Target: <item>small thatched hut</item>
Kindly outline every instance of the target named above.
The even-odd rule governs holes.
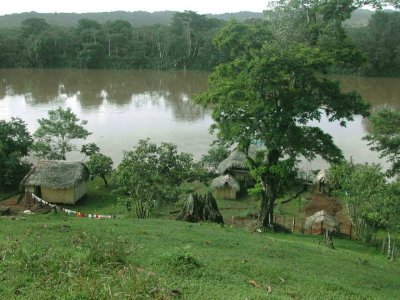
[[[304,227],[308,229],[315,225],[321,224],[321,223],[326,225],[328,227],[333,227],[331,228],[337,227],[339,223],[336,218],[328,214],[326,211],[322,210],[315,213],[311,216],[307,217],[306,220]]]
[[[33,193],[44,200],[51,203],[56,203],[73,204],[87,194],[86,183],[89,177],[89,172],[86,166],[81,162],[60,161],[50,160],[46,160],[42,161],[39,161],[35,167],[28,173],[22,181],[21,185],[25,190],[25,197],[27,202],[31,201],[32,193]]]
[[[211,186],[213,190],[213,197],[216,199],[236,199],[236,194],[240,191],[240,187],[239,183],[235,180],[235,178],[228,174],[217,177],[213,180]]]
[[[224,174],[229,172],[240,171],[246,171],[246,173],[248,169],[247,160],[245,154],[236,149],[236,150],[232,151],[229,156],[218,165],[217,170],[219,174]]]
[[[248,164],[247,163],[247,159],[245,154],[236,149],[231,152],[229,156],[219,164],[217,168],[217,172],[221,175],[227,174],[231,174],[240,184],[244,188],[250,187],[253,183],[250,177]],[[251,156],[255,156],[256,151],[253,146],[251,149]]]

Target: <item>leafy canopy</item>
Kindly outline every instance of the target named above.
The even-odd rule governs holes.
[[[60,107],[58,109],[48,111],[48,118],[43,118],[38,120],[40,126],[34,134],[35,143],[33,148],[37,156],[41,158],[66,160],[66,153],[77,149],[73,143],[73,140],[78,139],[86,139],[91,133],[87,131],[83,126],[87,124],[86,120],[79,121],[81,120],[72,112],[70,108],[64,109]]]
[[[295,28],[298,38],[293,38],[290,32],[281,31],[279,25],[288,21],[286,10],[293,14],[303,12],[302,8],[297,7],[298,1],[282,1],[283,5],[274,10],[275,18],[267,22],[248,24],[229,23],[216,38],[215,43],[222,49],[230,49],[227,61],[216,68],[209,78],[209,91],[198,98],[201,103],[213,105],[213,128],[221,140],[227,143],[236,144],[246,154],[254,175],[259,184],[262,197],[261,219],[264,226],[271,225],[273,218],[273,206],[281,185],[294,174],[299,157],[310,159],[320,156],[327,161],[339,161],[342,156],[340,149],[335,145],[330,135],[324,132],[318,127],[310,125],[310,121],[320,121],[324,114],[330,122],[337,121],[342,126],[346,126],[346,122],[352,120],[355,114],[366,116],[368,107],[356,93],[342,93],[337,82],[327,79],[323,75],[338,59],[337,53],[329,48],[320,46],[320,40],[324,35],[329,37],[329,31],[321,35],[321,31],[332,20],[338,18],[336,15],[313,24],[318,28],[316,39],[308,40],[309,28],[306,16],[299,19],[307,30]],[[251,144],[262,144],[265,149],[253,160],[248,153]],[[343,41],[343,37],[334,30],[330,35],[335,42]],[[251,40],[240,35],[250,32],[255,38]],[[324,42],[330,41],[325,38]]]
[[[371,150],[380,152],[380,158],[386,158],[391,164],[388,174],[391,176],[398,176],[400,173],[400,111],[393,110],[386,108],[375,113],[369,118],[370,124],[370,133],[363,138],[368,141],[368,145],[371,146]]]
[[[108,183],[106,179],[106,176],[110,175],[112,171],[112,167],[113,163],[112,158],[101,153],[95,153],[90,156],[88,163],[87,161],[87,166],[89,170],[92,177],[94,177],[98,176],[102,178],[107,187]]]
[[[13,118],[8,122],[4,120],[0,120],[0,186],[9,186],[18,183],[26,173],[29,168],[28,164],[25,163],[20,159],[24,156],[28,155],[28,153],[32,144],[32,139],[25,122],[19,118]]]
[[[117,191],[123,194],[127,199],[128,205],[134,205],[137,217],[142,218],[146,218],[152,209],[164,202],[177,200],[178,187],[183,181],[192,179],[194,170],[193,165],[193,158],[191,154],[185,153],[178,153],[176,146],[170,143],[162,143],[158,146],[148,139],[144,140],[140,140],[136,148],[131,151],[124,152],[124,156],[113,177],[113,182]]]
[[[214,145],[208,150],[207,154],[203,155],[201,159],[201,163],[206,166],[209,167],[213,168],[215,170],[222,161],[228,157],[230,152],[229,151],[225,145],[217,144],[218,145]]]
[[[371,243],[373,240],[378,228],[384,228],[391,232],[396,232],[400,227],[400,219],[399,215],[400,209],[400,186],[399,182],[388,182],[384,173],[379,165],[357,164],[350,162],[343,162],[332,166],[329,171],[329,177],[334,184],[334,188],[347,205],[351,219],[360,240],[366,243]]]
[[[99,153],[100,149],[97,144],[93,143],[90,143],[82,145],[80,152],[85,155],[90,157],[91,156],[97,153]]]

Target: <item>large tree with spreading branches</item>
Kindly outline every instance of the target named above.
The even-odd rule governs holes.
[[[297,172],[297,164],[300,158],[313,159],[318,156],[330,162],[341,160],[342,152],[334,143],[331,136],[318,127],[310,125],[312,121],[320,121],[324,116],[331,122],[338,122],[342,127],[356,115],[367,116],[369,106],[355,93],[342,93],[339,84],[323,75],[332,66],[339,63],[356,65],[362,62],[359,54],[346,39],[341,23],[358,4],[348,0],[345,5],[336,1],[279,1],[274,11],[270,12],[269,21],[246,24],[231,22],[223,28],[215,40],[215,44],[226,53],[227,61],[216,68],[209,78],[209,90],[198,98],[199,102],[214,105],[213,115],[214,123],[212,129],[216,131],[220,139],[228,143],[235,144],[246,154],[252,175],[257,181],[256,191],[261,194],[261,203],[260,222],[263,227],[273,227],[273,217],[275,201],[285,184]],[[263,145],[256,156],[248,154],[251,144]],[[297,26],[291,30],[284,30],[289,22],[298,22]]]

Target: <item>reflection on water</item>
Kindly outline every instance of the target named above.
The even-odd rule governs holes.
[[[122,156],[122,150],[131,149],[139,139],[149,137],[156,142],[167,141],[177,144],[180,150],[193,153],[198,159],[207,149],[214,138],[208,132],[211,121],[210,111],[194,103],[193,98],[197,93],[207,90],[207,72],[120,71],[98,70],[36,70],[14,69],[12,70],[0,70],[0,119],[9,119],[13,116],[19,116],[27,122],[30,131],[34,132],[38,126],[37,119],[46,116],[48,110],[59,106],[69,107],[82,119],[88,120],[88,129],[93,133],[86,142],[96,142],[101,148],[103,152],[109,154],[118,164]],[[366,78],[354,76],[335,76],[333,78],[339,80],[344,91],[356,91],[373,106],[388,105],[399,108],[400,104],[400,78]],[[370,151],[365,142],[360,139],[365,135],[368,123],[359,116],[344,129],[336,123],[330,123],[325,119],[312,123],[332,135],[336,143],[343,151],[347,158],[351,157],[357,162],[378,162],[378,155]],[[310,163],[304,161],[303,166],[307,168],[319,168],[325,165],[317,160]],[[80,158],[79,153],[73,153],[67,158],[74,159]]]
[[[0,90],[0,99],[9,96],[24,96],[26,103],[32,106],[41,105],[63,105],[67,99],[76,98],[83,110],[96,109],[105,101],[118,107],[126,106],[132,103],[137,107],[149,102],[154,106],[161,105],[160,98],[166,100],[162,103],[173,111],[173,116],[179,120],[194,120],[204,117],[204,111],[201,106],[195,105],[191,100],[194,95],[207,89],[207,72],[168,72],[146,71],[113,71],[91,70],[34,70],[18,69],[16,70],[0,70],[0,76],[2,83]]]
[[[367,77],[351,76],[334,76],[334,78],[340,82],[343,90],[344,91],[348,92],[356,90],[365,100],[373,106],[387,105],[391,106],[395,108],[399,108],[400,104],[400,78]]]
[[[209,145],[214,138],[208,131],[211,122],[210,111],[200,106],[195,104],[193,100],[194,95],[206,90],[208,73],[200,72],[121,71],[80,70],[0,70],[0,119],[8,119],[12,116],[19,116],[27,122],[30,131],[34,132],[38,126],[37,119],[46,117],[48,110],[53,109],[59,106],[69,107],[77,114],[79,118],[88,120],[88,128],[93,134],[89,137],[88,141],[97,143],[105,153],[113,157],[116,164],[121,160],[122,150],[131,149],[139,139],[149,137],[156,142],[169,141],[177,144],[180,150],[193,153],[198,157],[207,151]],[[68,158],[74,159],[80,158],[79,153],[72,153]]]

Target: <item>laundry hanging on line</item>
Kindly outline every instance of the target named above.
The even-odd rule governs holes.
[[[58,206],[54,204],[49,203],[46,201],[33,194],[32,195],[33,199],[39,203],[46,205],[57,210],[63,211],[69,215],[74,215],[77,217],[85,218],[104,219],[111,219],[116,218],[116,215],[111,215],[95,214],[91,214],[72,210],[63,208]]]

